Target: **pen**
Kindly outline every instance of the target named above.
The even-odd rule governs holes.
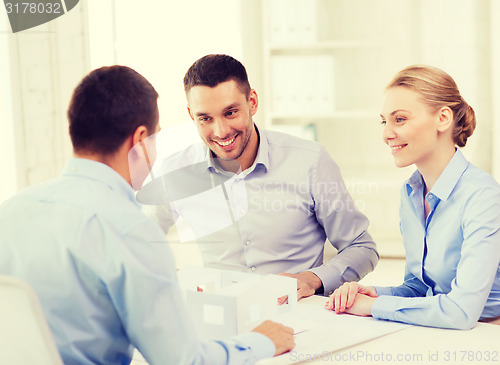
[[[307,331],[307,329],[304,330],[296,332],[293,334],[294,336],[302,333]]]

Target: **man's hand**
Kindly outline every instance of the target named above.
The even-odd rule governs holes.
[[[378,297],[378,296],[374,287],[362,285],[356,282],[347,282],[335,290],[326,303],[325,307],[332,310],[335,310],[337,314],[343,312],[354,314],[350,309],[355,306],[358,297],[363,296],[374,298]],[[361,299],[362,303],[367,303],[366,299]],[[366,314],[357,314],[360,315],[371,315],[371,311]]]
[[[301,298],[310,296],[315,294],[316,290],[322,286],[322,281],[314,273],[307,271],[298,274],[284,273],[280,273],[280,275],[286,276],[297,279],[297,300],[301,299]]]
[[[276,348],[275,356],[279,355],[288,351],[294,348],[295,344],[293,333],[293,329],[278,323],[267,320],[251,331],[260,333],[266,336],[271,339],[274,344]]]

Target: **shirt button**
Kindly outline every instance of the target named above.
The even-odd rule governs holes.
[[[434,196],[431,194],[429,194],[428,197],[429,199],[433,199]]]
[[[246,246],[248,246],[252,243],[250,242],[252,241],[248,240],[245,242]]]
[[[255,272],[256,268],[257,267],[251,267],[251,271],[254,272]]]

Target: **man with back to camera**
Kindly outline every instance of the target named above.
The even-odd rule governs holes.
[[[368,219],[357,210],[352,199],[346,189],[338,167],[321,145],[281,133],[259,129],[252,119],[258,108],[258,95],[250,87],[245,67],[231,56],[216,54],[202,57],[191,66],[184,77],[184,86],[188,104],[188,111],[204,143],[195,144],[163,161],[160,177],[138,193],[138,200],[152,207],[145,207],[166,232],[180,218],[189,225],[191,235],[198,242],[206,266],[260,273],[278,273],[297,278],[298,299],[317,293],[328,295],[346,281],[357,281],[374,269],[379,257],[374,242],[367,231]],[[339,252],[323,265],[323,251],[326,237]]]
[[[61,176],[52,181],[24,190],[0,206],[0,274],[18,277],[32,286],[38,296],[63,361],[69,364],[129,364],[135,346],[150,364],[232,364],[253,363],[259,359],[288,351],[294,346],[292,329],[267,320],[251,332],[223,341],[202,342],[197,336],[185,307],[178,284],[173,256],[160,228],[141,212],[132,188],[132,177],[139,187],[149,172],[146,156],[154,159],[156,151],[154,137],[159,128],[158,94],[148,81],[132,69],[122,66],[111,66],[94,70],[82,80],[75,90],[68,109],[69,127],[75,158],[70,159]]]

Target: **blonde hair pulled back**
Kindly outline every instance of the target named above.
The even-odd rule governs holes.
[[[474,111],[462,97],[454,80],[445,72],[440,69],[434,67],[423,65],[414,65],[406,68],[397,73],[385,89],[400,86],[406,87],[418,93],[422,96],[423,101],[436,111],[443,107],[448,107],[453,111],[454,124],[452,134],[454,142],[457,146],[462,147],[466,145],[467,140],[472,134],[476,125],[476,120]]]

